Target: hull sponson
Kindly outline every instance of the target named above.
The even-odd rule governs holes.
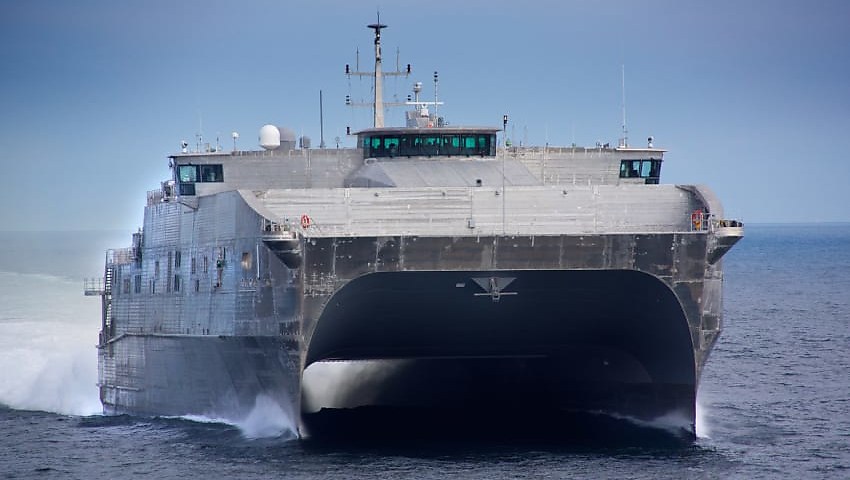
[[[104,308],[104,325],[99,348],[99,380],[105,411],[158,415],[210,415],[237,420],[252,410],[259,394],[275,399],[283,410],[297,410],[300,375],[300,324],[298,318],[300,292],[295,273],[265,247],[259,235],[260,218],[231,191],[199,199],[197,210],[175,202],[156,203],[145,207],[145,234],[138,256],[121,257],[108,264],[114,283],[108,309]]]
[[[255,405],[258,396],[264,395],[274,399],[280,406],[293,405],[292,399],[296,396],[298,381],[298,365],[292,365],[292,358],[287,354],[281,339],[270,337],[234,337],[171,335],[122,335],[100,349],[100,394],[105,410],[110,413],[125,413],[159,415],[175,415],[198,414],[237,421],[243,419]]]

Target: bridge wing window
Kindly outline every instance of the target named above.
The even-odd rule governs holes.
[[[642,160],[641,165],[640,177],[644,178],[648,178],[650,175],[651,166],[651,162],[649,161],[643,161]]]
[[[190,196],[195,195],[195,183],[214,182],[223,182],[223,166],[220,164],[204,164],[202,165],[178,165],[176,174],[180,195]]]
[[[646,184],[658,184],[660,179],[661,159],[640,159],[636,160],[621,160],[619,178],[644,178]]]
[[[193,182],[197,181],[197,165],[180,165],[178,168],[178,176],[180,182]]]
[[[218,164],[212,165],[200,165],[200,182],[223,182],[223,170],[222,165]]]
[[[179,165],[177,174],[179,183],[208,182],[223,182],[223,168],[221,164],[206,164],[202,165]]]

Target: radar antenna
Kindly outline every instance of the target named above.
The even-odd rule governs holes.
[[[384,107],[404,105],[404,103],[384,103],[383,98],[383,77],[394,76],[409,76],[411,72],[411,65],[407,64],[406,70],[400,70],[397,65],[396,71],[384,72],[382,68],[381,30],[387,28],[387,25],[380,23],[380,17],[378,13],[378,22],[376,23],[367,25],[367,27],[374,30],[375,60],[375,67],[373,72],[363,72],[359,71],[359,51],[357,65],[358,70],[351,71],[350,66],[346,64],[346,75],[351,76],[367,76],[374,77],[374,99],[371,103],[360,104],[352,102],[349,95],[346,100],[346,103],[351,106],[373,106],[373,127],[380,128],[384,126]]]

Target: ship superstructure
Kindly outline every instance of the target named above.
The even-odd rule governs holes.
[[[268,125],[261,130],[259,151],[185,150],[170,157],[173,177],[148,195],[143,228],[134,236],[131,248],[108,251],[103,286],[88,291],[103,295],[103,322],[99,345],[100,396],[106,411],[164,415],[201,414],[235,419],[247,414],[261,397],[271,399],[298,419],[305,432],[316,434],[335,429],[340,414],[366,413],[371,422],[387,411],[395,423],[437,412],[461,417],[506,408],[528,418],[586,411],[647,420],[676,412],[689,421],[685,429],[693,433],[696,391],[701,371],[722,327],[722,256],[742,235],[741,223],[725,219],[720,202],[706,186],[660,184],[664,150],[651,146],[552,147],[508,146],[503,137],[505,125],[493,127],[447,126],[427,108],[440,102],[420,102],[418,83],[406,127],[384,127],[381,88],[381,23],[370,25],[376,36],[374,127],[357,132],[356,148],[302,148],[289,130]]]

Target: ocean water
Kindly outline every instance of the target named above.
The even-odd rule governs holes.
[[[183,478],[200,474],[212,478],[414,478],[418,479],[573,478],[850,478],[850,224],[832,225],[749,225],[744,239],[725,258],[725,330],[710,359],[699,390],[697,440],[687,444],[659,442],[652,429],[638,428],[627,437],[588,442],[457,441],[447,425],[444,439],[388,445],[365,444],[319,445],[293,440],[284,412],[259,402],[254,416],[226,422],[203,418],[102,417],[96,387],[96,344],[100,318],[99,298],[82,296],[82,278],[100,276],[105,248],[129,245],[129,232],[76,232],[0,233],[0,478]],[[508,421],[510,411],[492,422]]]

